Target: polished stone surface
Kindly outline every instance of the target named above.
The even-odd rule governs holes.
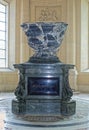
[[[14,97],[14,94],[12,93],[1,93],[0,96],[0,130],[29,130],[29,129],[36,130],[89,130],[89,94],[74,94],[73,99],[76,100],[76,114],[68,118],[59,119],[61,120],[57,122],[30,122],[28,121],[29,119],[25,117],[20,117],[13,114],[12,115],[11,108],[11,102]]]
[[[35,23],[23,23],[21,26],[23,29],[25,33],[28,38],[28,42],[29,46],[33,48],[33,49],[37,51],[37,50],[41,50],[45,51],[45,50],[53,52],[53,51],[59,47],[63,39],[67,26],[67,24],[63,22],[50,22],[52,23],[48,22],[50,23],[44,22],[46,23],[42,22],[37,22]]]
[[[68,79],[69,73],[69,69],[73,69],[74,67],[74,65],[60,63],[50,64],[44,64],[30,63],[26,62],[28,63],[16,64],[15,63],[14,67],[19,70],[19,81],[17,87],[15,91],[16,98],[13,100],[12,101],[12,112],[17,115],[22,115],[20,114],[28,115],[29,113],[29,117],[31,120],[40,121],[38,120],[51,121],[58,121],[60,117],[65,116],[70,116],[74,114],[75,114],[76,108],[76,101],[70,99],[72,98],[73,93],[70,86],[69,81],[69,77]]]
[[[30,56],[30,62],[35,63],[43,62],[45,63],[49,62],[52,63],[59,62],[59,60],[57,56],[56,57],[56,52],[60,49],[58,49],[60,46],[64,37],[65,32],[67,27],[67,24],[63,22],[37,22],[35,23],[24,23],[20,26],[22,27],[24,32],[27,37],[28,41],[28,45],[32,48],[33,48],[35,53],[34,54],[31,58]]]
[[[66,116],[66,117],[74,115],[76,110],[76,102],[75,100],[71,100],[73,93],[70,86],[69,81],[69,71],[70,69],[74,69],[74,65],[66,64],[62,63],[57,56],[57,52],[62,42],[67,26],[67,24],[63,22],[56,22],[47,23],[41,22],[38,22],[34,23],[23,23],[21,26],[23,29],[27,37],[29,46],[33,48],[35,52],[35,53],[27,62],[19,64],[14,64],[14,67],[19,70],[19,80],[15,93],[16,98],[12,101],[12,113],[20,116],[22,115],[26,116],[27,115],[29,119],[29,121],[41,121],[41,120],[45,122],[55,121],[59,121],[62,117]]]

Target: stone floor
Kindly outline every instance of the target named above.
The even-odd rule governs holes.
[[[11,109],[11,102],[14,97],[14,94],[12,93],[0,93],[0,130],[31,130],[29,129],[34,130],[89,130],[89,94],[78,93],[74,94],[73,99],[76,100],[76,113],[75,115],[68,118],[65,118],[57,122],[31,122],[24,120],[20,117],[12,114]]]

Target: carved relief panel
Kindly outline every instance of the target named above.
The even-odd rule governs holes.
[[[57,1],[53,0],[30,0],[30,21],[32,22],[36,21],[37,22],[41,21],[39,22],[45,22],[45,21],[49,22],[53,21],[54,22],[64,21],[65,23],[66,19],[66,0],[55,0]]]
[[[36,10],[36,15],[35,13],[36,19],[35,17],[36,21],[61,21],[61,15],[62,11],[61,10],[61,6],[38,6],[34,9]]]

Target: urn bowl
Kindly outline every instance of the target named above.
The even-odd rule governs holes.
[[[23,29],[28,39],[28,43],[30,47],[31,47],[35,50],[37,51],[41,50],[44,51],[42,50],[52,51],[56,50],[60,46],[64,36],[65,30],[66,32],[67,24],[63,22],[50,23],[38,22],[36,23],[23,23],[21,26]]]

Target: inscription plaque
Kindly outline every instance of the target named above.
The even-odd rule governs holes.
[[[28,86],[27,84],[28,91],[28,95],[59,95],[59,87],[60,89],[59,84],[59,78],[46,78],[42,77],[44,78],[38,77],[28,77]]]

